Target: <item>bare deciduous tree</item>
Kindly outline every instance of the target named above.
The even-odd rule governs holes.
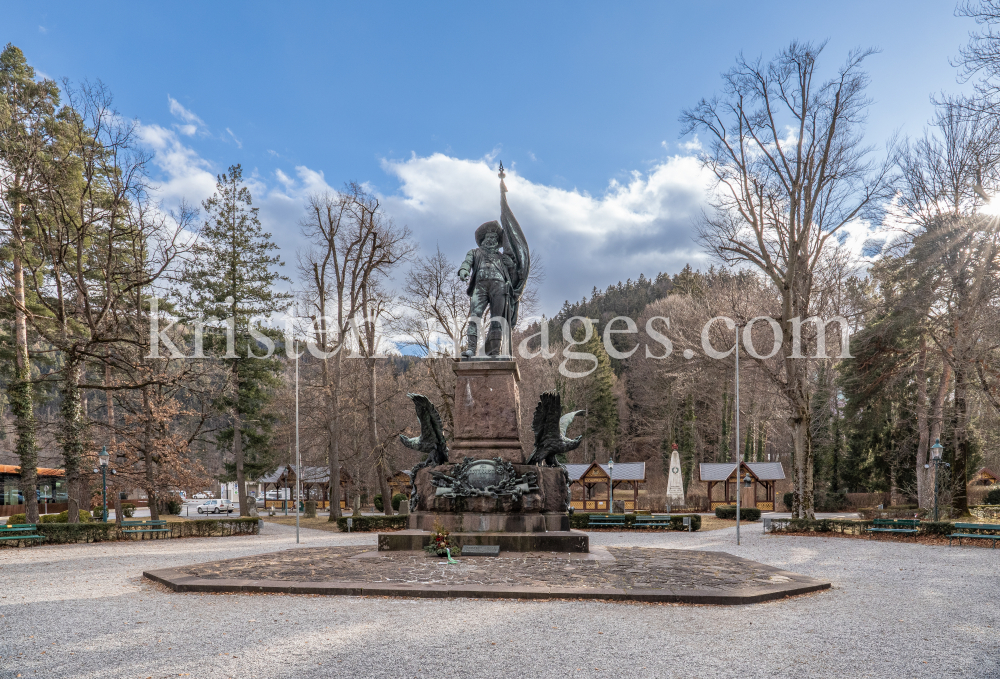
[[[711,140],[703,161],[716,177],[715,191],[701,231],[702,240],[719,258],[731,265],[748,264],[760,270],[777,290],[781,299],[780,321],[783,333],[781,386],[789,403],[794,434],[794,517],[813,518],[813,456],[810,439],[810,386],[808,361],[793,357],[792,320],[809,318],[815,312],[815,278],[840,229],[854,220],[875,216],[890,194],[892,162],[874,163],[869,149],[863,146],[860,131],[868,104],[864,91],[869,79],[860,66],[872,50],[854,51],[832,79],[820,82],[816,64],[823,46],[794,42],[769,63],[738,58],[736,67],[724,75],[724,97],[704,100],[681,115],[685,133],[706,132]]]

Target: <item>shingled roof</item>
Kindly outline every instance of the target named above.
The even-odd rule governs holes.
[[[744,466],[758,479],[762,481],[784,480],[785,476],[780,462],[743,462]],[[699,481],[724,481],[732,475],[736,468],[736,462],[727,463],[699,463]]]
[[[645,462],[615,462],[613,469],[613,481],[645,481]],[[565,466],[569,474],[570,481],[579,481],[594,464],[566,464]],[[604,464],[597,464],[607,475],[609,470],[608,465]]]

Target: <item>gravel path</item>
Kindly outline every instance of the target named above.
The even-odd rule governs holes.
[[[967,677],[1000,679],[1000,605],[1000,551],[976,547],[954,548],[834,538],[764,537],[758,524],[743,529],[744,545],[734,547],[734,528],[694,534],[604,532],[591,534],[592,544],[720,550],[833,582],[834,590],[788,600],[741,607],[710,607],[589,602],[531,602],[252,595],[175,594],[139,579],[142,571],[295,548],[294,529],[267,523],[262,536],[60,546],[0,551],[0,677],[88,678],[133,677],[434,677],[740,677]],[[374,535],[348,535],[304,530],[304,546],[375,545]]]

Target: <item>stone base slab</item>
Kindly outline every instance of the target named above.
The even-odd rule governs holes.
[[[541,554],[484,560],[460,558],[458,565],[450,565],[441,558],[419,553],[389,553],[350,548],[305,548],[168,569],[146,571],[142,576],[178,592],[231,593],[267,593],[434,598],[566,599],[724,605],[754,604],[829,589],[830,583],[721,553],[667,550],[595,548],[595,554]],[[663,562],[652,564],[649,557]]]
[[[589,552],[589,536],[581,531],[521,532],[517,533],[461,532],[452,533],[448,538],[458,547],[466,545],[498,545],[502,552],[539,552],[584,553]],[[379,552],[412,551],[421,550],[430,543],[431,532],[422,530],[405,530],[396,532],[378,534],[378,548]]]
[[[452,533],[469,532],[501,532],[526,533],[560,531],[569,532],[569,517],[566,513],[535,514],[480,513],[470,512],[449,514],[429,512],[413,512],[408,520],[408,528],[412,530],[432,531],[437,523]]]

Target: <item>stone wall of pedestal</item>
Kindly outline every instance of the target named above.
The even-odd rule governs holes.
[[[491,361],[458,361],[452,364],[456,378],[456,390],[454,412],[455,429],[453,442],[450,446],[450,461],[456,462],[465,457],[484,459],[499,457],[516,464],[525,462],[524,450],[520,440],[520,408],[518,384],[520,377],[516,363],[511,360]]]

